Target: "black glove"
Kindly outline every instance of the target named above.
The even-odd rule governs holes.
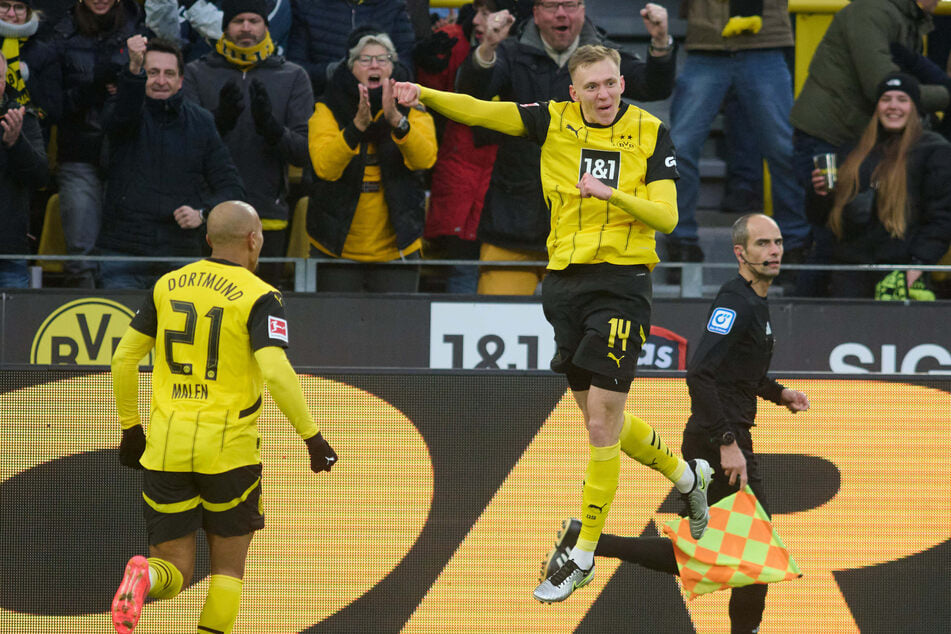
[[[283,135],[284,127],[273,117],[271,103],[266,88],[260,80],[252,79],[249,92],[252,116],[257,133],[265,138],[265,141],[272,145],[276,144]]]
[[[233,129],[236,124],[239,117],[244,109],[243,94],[240,88],[234,80],[230,80],[220,89],[218,106],[215,112],[215,123],[220,135],[224,136]]]
[[[329,444],[322,436],[319,431],[316,435],[305,440],[309,454],[311,470],[316,473],[323,471],[329,472],[338,459],[337,454]]]
[[[119,460],[121,464],[127,467],[138,470],[144,469],[140,463],[140,459],[146,447],[146,439],[142,425],[136,425],[130,428],[122,430],[121,440],[119,450]]]
[[[430,73],[434,74],[444,71],[448,66],[452,50],[459,39],[455,37],[451,37],[444,31],[436,31],[433,35],[418,42],[414,48],[413,57],[415,64],[420,68]]]
[[[947,86],[950,82],[947,73],[930,59],[898,43],[892,42],[890,48],[893,62],[900,67],[900,71],[913,75],[921,84],[938,84]]]

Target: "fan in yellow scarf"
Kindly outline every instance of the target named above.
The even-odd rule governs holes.
[[[41,111],[31,100],[26,84],[29,74],[28,67],[21,58],[21,46],[26,42],[28,38],[35,34],[39,25],[38,18],[27,3],[16,0],[4,0],[0,5],[0,37],[2,37],[2,53],[7,62],[5,81],[11,94],[21,106],[33,107],[41,117]]]
[[[245,70],[259,63],[274,53],[275,47],[272,41],[269,32],[262,41],[250,47],[242,47],[228,40],[223,36],[217,41],[216,48],[217,52],[223,56],[231,63],[243,70]]]
[[[246,70],[261,62],[275,52],[275,47],[271,39],[269,31],[265,30],[263,39],[260,39],[254,26],[251,22],[259,17],[263,18],[264,26],[268,26],[268,13],[264,0],[233,0],[222,4],[222,31],[226,34],[229,30],[229,24],[240,16],[247,14],[248,19],[243,23],[235,36],[230,37],[223,35],[216,44],[216,50],[230,62],[242,70]]]

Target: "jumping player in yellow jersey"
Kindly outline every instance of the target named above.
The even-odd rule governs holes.
[[[193,576],[197,529],[204,529],[209,543],[211,572],[208,593],[196,627],[199,633],[231,633],[239,608],[246,559],[253,533],[264,526],[261,504],[261,460],[256,420],[261,411],[263,384],[306,444],[313,472],[329,471],[338,458],[309,413],[297,376],[287,360],[288,328],[280,293],[253,274],[263,242],[262,223],[253,207],[235,200],[217,205],[207,218],[207,239],[212,249],[212,256],[161,276],[118,345],[112,363],[114,389],[122,432],[120,460],[123,465],[144,470],[143,497],[151,557],[134,556],[129,562],[111,608],[114,629],[121,634],[133,632],[146,599],[168,599],[177,595]],[[154,346],[156,354],[152,380],[152,406],[147,439],[138,413],[138,363]]]
[[[550,367],[565,375],[588,428],[591,456],[584,476],[582,526],[569,556],[534,590],[534,597],[545,602],[561,601],[594,577],[594,552],[618,485],[621,452],[662,473],[688,498],[692,536],[700,538],[709,518],[705,491],[713,470],[705,460],[687,462],[675,456],[647,423],[623,411],[641,347],[649,331],[652,295],[650,272],[656,262],[654,231],[671,232],[677,223],[676,160],[667,129],[654,115],[620,101],[624,86],[618,51],[600,46],[582,46],[569,59],[572,101],[523,104],[479,101],[469,96],[432,90],[410,83],[395,83],[394,94],[403,105],[423,104],[460,123],[485,127],[511,135],[528,137],[541,145],[540,178],[551,213],[551,231],[548,238],[549,272],[543,283],[543,308],[554,330],[557,351]]]

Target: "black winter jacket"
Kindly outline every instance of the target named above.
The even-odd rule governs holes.
[[[871,174],[882,158],[881,152],[873,149],[860,168],[860,193],[843,209],[844,237],[836,241],[833,255],[834,263],[851,264],[936,264],[947,251],[951,242],[951,144],[937,133],[926,131],[909,152],[907,181],[910,216],[904,239],[891,236],[879,220],[875,206],[875,192],[870,186]],[[834,195],[820,196],[810,190],[810,200],[806,207],[812,224],[825,225],[834,202]]]
[[[23,24],[14,24],[0,20],[0,41],[6,38],[29,38],[20,43],[19,58],[22,64],[26,66],[25,79],[26,88],[30,96],[31,103],[36,107],[42,109],[43,115],[40,119],[41,127],[47,128],[59,121],[62,113],[62,74],[59,60],[55,48],[51,45],[38,39],[36,33],[41,22],[35,12],[29,21]]]
[[[173,218],[174,210],[183,205],[206,210],[225,200],[245,200],[245,193],[238,173],[208,111],[184,98],[181,91],[166,100],[154,100],[144,95],[145,75],[132,76],[126,69],[120,76],[116,108],[107,123],[108,137],[108,165],[102,224],[97,247],[134,255],[173,256],[199,256],[201,229],[182,229]]]
[[[388,34],[405,69],[410,70],[412,66],[412,54],[415,38],[404,0],[291,0],[293,19],[287,47],[287,58],[305,68],[311,79],[315,98],[323,94],[333,69],[327,67],[346,58],[348,36],[357,26],[374,25]]]
[[[480,240],[503,248],[545,251],[550,225],[550,213],[545,203],[540,180],[540,147],[534,142],[523,138],[498,135],[499,148],[483,209],[478,234]],[[493,68],[483,69],[474,60],[475,48],[459,70],[457,81],[457,91],[483,99],[490,99],[497,95],[504,101],[527,103],[546,100],[570,101],[569,89],[570,81],[567,64],[559,68],[546,52],[538,30],[533,21],[527,21],[519,36],[509,38],[501,43],[496,52],[497,60]],[[675,77],[675,57],[673,53],[660,57],[649,57],[646,63],[622,51],[621,72],[625,79],[625,97],[640,101],[664,100],[672,93]],[[604,34],[587,20],[581,31],[579,45],[606,43]]]
[[[54,44],[62,67],[63,111],[62,121],[58,128],[58,161],[99,164],[102,140],[104,135],[103,123],[113,102],[105,87],[107,83],[115,83],[122,69],[129,64],[125,41],[135,33],[144,33],[141,10],[136,2],[122,2],[118,5],[127,18],[119,29],[96,37],[86,36],[79,32],[74,20],[75,7],[56,26]]]
[[[34,114],[28,111],[24,115],[20,136],[10,148],[0,141],[0,254],[24,254],[29,252],[28,237],[31,193],[45,184],[48,176],[48,163],[42,135],[38,121]],[[0,100],[0,111],[19,107],[6,92]]]
[[[213,112],[217,109],[221,88],[230,80],[234,80],[243,92],[245,108],[238,119],[234,129],[224,135],[224,140],[239,171],[250,203],[262,218],[285,220],[289,218],[287,197],[288,189],[288,164],[294,164],[309,171],[307,136],[308,121],[314,110],[314,100],[306,73],[298,66],[275,54],[244,72],[215,51],[186,65],[183,89],[186,97]],[[249,90],[251,82],[257,78],[266,86],[275,119],[284,127],[282,137],[272,146],[256,131],[250,108]]]

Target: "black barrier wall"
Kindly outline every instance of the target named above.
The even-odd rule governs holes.
[[[334,368],[494,369],[505,370],[547,369],[554,349],[552,330],[544,318],[538,298],[462,298],[443,295],[376,296],[319,294],[289,294],[286,299],[291,341],[289,355],[296,366]],[[771,328],[776,340],[772,370],[792,372],[875,373],[951,373],[951,331],[947,327],[948,302],[901,302],[773,300],[771,304]],[[146,294],[134,291],[88,294],[52,289],[0,294],[0,364],[108,365],[113,348]],[[656,299],[651,323],[686,341],[687,356],[706,325],[709,301]],[[639,366],[661,370],[676,370],[682,360],[678,346],[662,341],[649,341],[642,351]]]
[[[259,425],[263,438],[265,527],[254,539],[236,632],[248,634],[296,632],[725,632],[727,593],[721,591],[685,602],[673,577],[600,558],[595,581],[562,604],[545,606],[531,598],[539,566],[563,518],[578,513],[587,445],[576,407],[561,378],[541,373],[402,373],[301,375],[308,401],[341,459],[329,476],[309,472],[304,446],[268,398]],[[797,415],[767,403],[762,405],[753,438],[760,453],[775,525],[805,576],[771,586],[763,632],[938,632],[951,627],[951,539],[951,433],[948,426],[950,380],[893,382],[852,379],[785,379],[786,385],[807,391],[813,409]],[[126,560],[146,548],[138,474],[119,466],[116,448],[119,435],[109,374],[27,369],[0,371],[0,632],[108,632],[108,606]],[[655,535],[680,509],[667,480],[627,459],[606,531],[631,535]],[[647,376],[637,379],[628,408],[652,423],[676,452],[689,401],[682,377]],[[194,584],[174,600],[148,604],[137,633],[193,632],[207,582],[207,557],[201,554]],[[141,375],[140,409],[146,413],[150,375]]]

